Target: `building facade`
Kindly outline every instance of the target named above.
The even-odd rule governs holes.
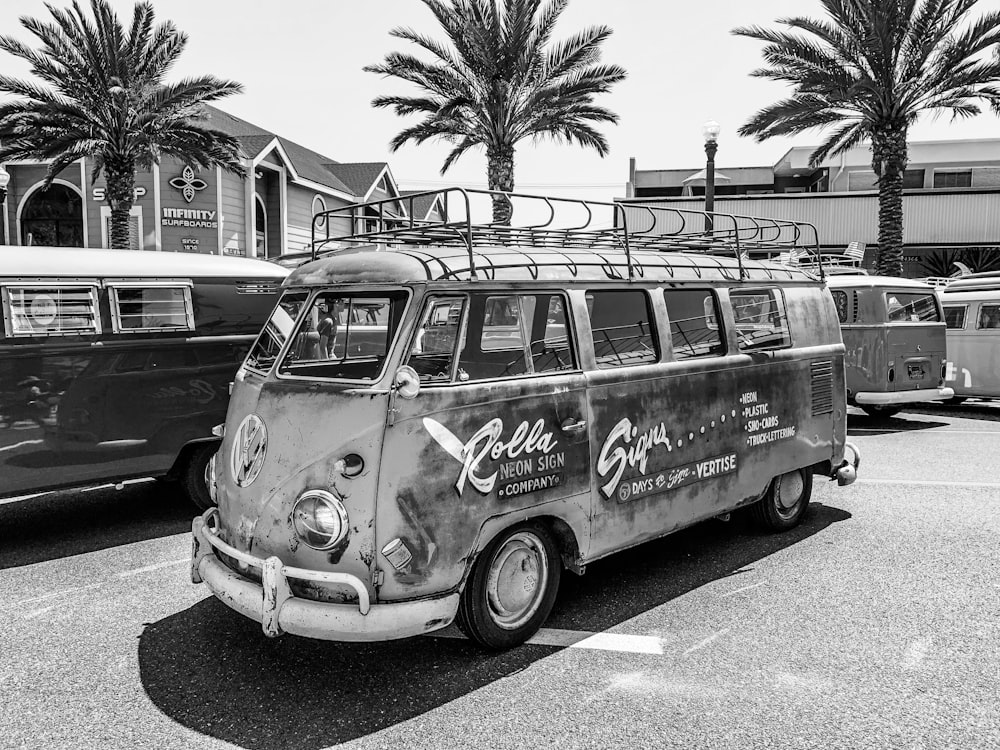
[[[235,137],[242,146],[246,178],[221,170],[197,170],[171,158],[136,176],[135,204],[132,210],[130,240],[132,249],[272,258],[309,249],[314,214],[345,207],[355,202],[398,199],[399,191],[386,162],[341,163],[213,107],[207,107],[211,126]],[[47,165],[35,162],[4,162],[10,177],[0,230],[0,245],[50,245],[99,248],[109,246],[110,210],[105,201],[105,179],[92,180],[92,161],[86,157],[58,174],[49,190],[42,190]],[[360,219],[347,212],[328,221],[319,220],[316,229],[319,236],[335,236],[353,231]],[[402,202],[386,204],[398,216],[406,211]]]
[[[909,161],[904,177],[904,274],[909,277],[948,276],[964,268],[974,271],[1000,270],[1000,139],[909,143]],[[811,167],[809,160],[813,148],[791,148],[774,166],[715,169],[715,212],[808,222],[816,226],[823,251],[835,252],[853,242],[865,244],[865,265],[873,268],[878,236],[878,206],[876,180],[868,147],[856,148]],[[625,200],[657,199],[679,208],[704,209],[705,169],[638,170],[631,159]]]

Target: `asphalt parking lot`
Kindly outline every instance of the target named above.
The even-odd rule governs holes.
[[[907,748],[990,748],[1000,746],[1000,557],[1000,407],[969,404],[910,412],[877,424],[852,410],[848,431],[864,453],[859,482],[848,488],[817,482],[808,518],[790,534],[761,535],[743,519],[709,522],[592,565],[584,577],[565,576],[555,610],[546,627],[530,644],[503,654],[485,654],[453,631],[394,643],[348,645],[285,637],[274,641],[188,580],[190,510],[153,482],[0,504],[0,598],[3,602],[0,734],[1,747],[313,748],[450,747]]]

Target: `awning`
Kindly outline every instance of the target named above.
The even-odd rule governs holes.
[[[681,181],[684,185],[690,182],[701,181],[706,181],[706,172],[704,168],[698,172]],[[714,172],[714,181],[717,182],[731,181],[731,178],[719,172]]]

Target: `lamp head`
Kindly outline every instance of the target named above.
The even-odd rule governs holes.
[[[11,177],[10,175],[2,165],[0,165],[0,189],[6,189],[10,181]]]
[[[703,124],[703,135],[706,143],[716,143],[721,130],[721,126],[715,120],[709,120]]]

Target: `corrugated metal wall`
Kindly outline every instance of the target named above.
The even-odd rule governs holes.
[[[854,195],[784,195],[716,197],[715,212],[765,217],[811,223],[815,225],[822,245],[838,245],[853,241],[876,243],[878,231],[877,219],[878,207],[877,196],[874,192]],[[964,243],[971,244],[995,244],[1000,242],[1000,191],[986,192],[913,193],[904,195],[904,242],[908,244]],[[703,210],[704,202],[700,199],[670,200],[664,204],[679,209]]]

